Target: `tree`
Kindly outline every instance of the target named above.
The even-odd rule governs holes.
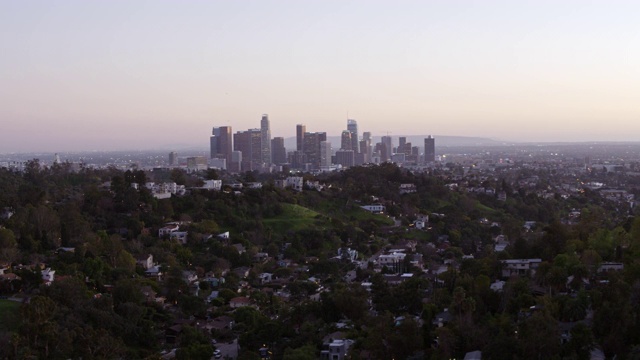
[[[544,312],[536,312],[521,325],[519,335],[523,357],[531,359],[549,359],[560,352],[560,339],[557,327],[557,323],[555,319]]]
[[[283,360],[314,360],[318,358],[316,354],[316,348],[312,344],[308,344],[301,347],[293,349],[287,347],[284,352]]]
[[[585,359],[589,358],[590,353],[593,348],[595,344],[595,341],[590,327],[583,323],[579,323],[570,330],[571,338],[567,346],[570,352],[575,355],[577,359]]]
[[[11,263],[18,260],[20,253],[17,247],[17,243],[13,231],[9,229],[0,228],[0,261],[5,262]]]

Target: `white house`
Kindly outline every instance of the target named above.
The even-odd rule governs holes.
[[[406,183],[408,184],[400,184],[399,190],[400,194],[415,193],[417,190],[416,185],[411,183]]]
[[[54,280],[55,276],[55,270],[52,270],[51,268],[47,268],[43,270],[42,269],[41,276],[42,274],[42,279],[46,285],[50,285]]]
[[[222,180],[205,180],[204,183],[203,188],[207,190],[209,190],[220,191],[222,187]]]
[[[269,273],[262,273],[259,275],[260,283],[263,284],[270,283],[272,280],[273,274]]]
[[[159,237],[161,238],[165,236],[169,235],[174,232],[179,231],[179,225],[175,224],[169,224],[164,227],[159,229],[158,234]]]
[[[387,254],[383,254],[378,257],[378,262],[379,266],[383,266],[392,267],[397,265],[403,261],[405,259],[406,255],[405,253],[397,252],[392,252],[394,253]]]
[[[374,213],[383,213],[385,209],[385,208],[383,205],[379,204],[373,204],[371,205],[367,205],[361,206],[361,208],[367,211]]]
[[[143,269],[147,270],[154,266],[153,257],[153,255],[149,254],[145,255],[139,256],[136,259],[136,263],[140,265]]]
[[[287,177],[285,183],[285,187],[290,187],[297,191],[302,191],[303,189],[304,182],[303,177]]]
[[[170,234],[170,239],[174,239],[176,240],[183,245],[187,243],[187,240],[188,232],[184,231],[175,231],[171,233]]]
[[[321,350],[320,359],[325,360],[342,360],[346,358],[349,348],[353,344],[353,340],[347,340],[337,339],[323,345],[324,350]]]

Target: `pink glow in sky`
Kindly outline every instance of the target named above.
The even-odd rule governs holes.
[[[305,123],[308,130],[337,135],[346,127],[347,114],[358,121],[360,131],[371,131],[374,135],[429,134],[487,137],[515,141],[640,141],[640,2],[636,1],[232,1],[0,1],[0,152],[135,149],[164,148],[179,144],[207,147],[211,126],[231,125],[235,131],[258,127],[262,113],[269,113],[273,136],[295,136],[295,124]]]

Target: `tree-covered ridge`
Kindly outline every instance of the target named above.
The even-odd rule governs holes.
[[[177,358],[211,358],[217,342],[238,341],[240,359],[258,358],[260,347],[267,346],[275,359],[316,359],[331,336],[349,340],[349,356],[364,359],[464,357],[464,353],[480,349],[484,359],[583,358],[596,346],[608,357],[636,357],[640,340],[640,222],[626,203],[616,203],[597,191],[586,189],[570,194],[549,191],[559,181],[553,174],[516,169],[488,176],[483,174],[462,174],[454,167],[417,173],[389,164],[350,168],[341,172],[304,177],[324,185],[321,191],[309,188],[298,192],[275,185],[285,174],[244,174],[239,178],[213,171],[191,175],[180,170],[154,171],[81,168],[77,170],[64,163],[45,168],[32,160],[23,173],[0,169],[0,266],[3,270],[0,294],[15,301],[0,298],[0,358],[156,358],[161,351],[176,348]],[[187,194],[158,200],[143,183],[173,181],[189,188]],[[534,270],[505,276],[506,259],[540,259]],[[169,223],[187,234],[184,242],[158,232]],[[223,178],[222,192],[199,188],[204,179]],[[384,214],[372,214],[361,207],[372,204],[384,205]],[[258,182],[263,186],[234,190],[230,184]],[[404,254],[400,261],[382,264],[381,257],[394,254]],[[157,272],[151,274],[143,263],[150,255]],[[416,229],[416,221],[428,217],[428,227]],[[55,281],[43,280],[43,272],[55,271]],[[613,271],[602,271],[603,264],[618,264]],[[19,302],[19,312],[8,316],[10,309]],[[234,326],[222,326],[231,319]]]

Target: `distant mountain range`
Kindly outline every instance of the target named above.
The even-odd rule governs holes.
[[[487,138],[475,137],[453,136],[441,136],[433,135],[436,147],[481,146],[498,146],[511,144],[511,142],[498,141]],[[392,136],[393,146],[398,146],[399,141],[399,137],[406,137],[408,142],[409,142],[414,146],[424,147],[424,139],[429,135],[399,135],[397,136]],[[328,136],[327,139],[332,145],[332,149],[336,150],[340,148],[341,142],[340,136]],[[285,146],[289,151],[296,148],[296,137],[289,137],[285,139]],[[373,146],[376,143],[381,141],[381,136],[373,136]]]

